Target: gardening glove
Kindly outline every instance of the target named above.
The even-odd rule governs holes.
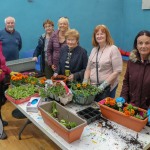
[[[9,74],[12,76],[18,74],[18,72],[15,72],[13,71]]]
[[[83,79],[82,85],[83,84],[87,84],[88,83],[88,79]]]
[[[106,81],[105,81],[99,86],[98,87],[101,92],[103,92],[105,88],[109,86],[109,83]]]
[[[123,97],[120,97],[116,98],[116,100],[118,107],[122,107],[125,102],[125,99]]]
[[[150,126],[150,107],[147,112],[148,119],[148,123]]]

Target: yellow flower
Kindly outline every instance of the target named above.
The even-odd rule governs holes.
[[[78,83],[77,86],[77,88],[80,88],[81,86],[82,85]]]

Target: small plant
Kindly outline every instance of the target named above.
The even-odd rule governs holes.
[[[64,126],[68,129],[71,129],[77,126],[77,123],[75,122],[71,122],[67,120],[63,119],[62,119],[59,121],[58,119],[58,115],[59,113],[56,106],[56,102],[54,102],[53,101],[51,110],[50,115],[58,121],[63,125]]]
[[[60,123],[66,127],[67,129],[71,129],[76,127],[77,125],[77,123],[75,122],[70,122],[64,119],[62,119],[61,118]]]
[[[38,93],[38,89],[34,86],[30,84],[31,85],[25,85],[27,86],[24,85],[16,87],[10,88],[7,90],[7,94],[13,98],[17,100],[24,98],[26,98],[36,93]]]
[[[40,79],[35,77],[33,74],[33,72],[27,74],[25,73],[26,74],[19,73],[11,76],[10,83],[15,86],[19,86],[24,84],[28,84],[37,85],[41,87],[44,87],[45,86],[45,82],[46,78],[45,77],[41,78]]]
[[[52,109],[51,113],[50,113],[52,117],[57,118],[58,118],[58,112],[56,107],[56,103],[54,101],[52,104]]]
[[[23,84],[27,83],[27,81],[28,75],[24,75],[20,73],[14,75],[12,75],[10,81],[11,84],[15,86],[19,86]]]
[[[71,89],[72,89],[74,94],[77,95],[81,95],[86,98],[90,96],[94,96],[102,91],[98,90],[100,89],[95,86],[88,84],[74,83],[72,81],[71,85]]]
[[[62,96],[66,93],[65,88],[61,85],[54,85],[56,86],[52,85],[54,86],[49,86],[46,88],[41,88],[39,91],[40,96],[43,98],[50,97],[50,94],[52,94],[58,97],[58,96]]]

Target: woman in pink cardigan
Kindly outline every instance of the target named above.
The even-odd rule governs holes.
[[[100,91],[105,92],[107,88],[107,93],[103,96],[114,98],[118,84],[118,77],[122,70],[122,58],[120,53],[118,49],[114,44],[113,40],[108,29],[105,25],[99,25],[97,26],[96,26],[93,33],[92,40],[93,48],[89,57],[88,63],[86,69],[84,76],[84,80],[83,83],[85,83],[89,82],[94,85],[97,85],[100,90]],[[101,98],[103,97],[97,96],[95,100],[98,101],[106,97]]]

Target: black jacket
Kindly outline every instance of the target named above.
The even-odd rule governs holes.
[[[87,52],[87,51],[80,46],[78,46],[71,51],[73,51],[71,56],[70,63],[70,68],[71,74],[75,75],[74,76],[74,80],[79,81],[79,82],[83,80],[84,74],[87,64],[88,59]],[[59,63],[58,68],[56,71],[56,73],[63,75],[65,75],[65,63],[68,53],[69,49],[68,46],[65,46],[61,48]]]
[[[41,73],[42,72],[44,72],[45,64],[45,54],[44,50],[45,44],[45,39],[46,35],[44,34],[42,35],[41,35],[39,39],[38,44],[33,54],[33,57],[39,57],[37,56],[41,55],[40,62]]]

